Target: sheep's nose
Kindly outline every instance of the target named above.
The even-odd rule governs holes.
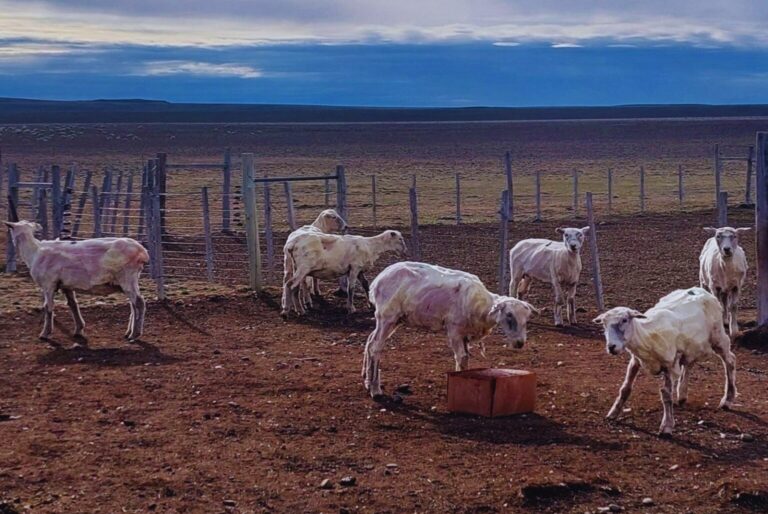
[[[572,244],[571,246],[570,244],[570,247],[572,251],[576,251],[577,250],[577,246]]]
[[[724,248],[723,250],[726,255],[730,255],[732,253],[732,249],[730,248]]]
[[[610,354],[615,355],[616,353],[616,345],[614,344],[610,344],[612,345],[608,345],[608,350]]]
[[[516,340],[514,343],[514,347],[518,349],[522,348],[524,345],[525,340]]]

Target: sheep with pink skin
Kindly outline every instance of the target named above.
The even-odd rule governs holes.
[[[700,285],[715,296],[720,302],[723,308],[724,320],[728,326],[730,335],[734,336],[738,331],[737,315],[740,292],[747,273],[748,265],[744,250],[738,242],[741,235],[751,230],[750,228],[737,228],[727,227],[719,228],[705,227],[704,231],[712,235],[706,242],[700,254]]]
[[[319,214],[312,224],[303,226],[290,233],[284,246],[284,284],[294,276],[294,262],[291,256],[291,251],[296,241],[301,235],[309,233],[321,234],[346,233],[348,227],[343,218],[333,209],[326,209]],[[306,305],[311,306],[311,294],[320,295],[319,280],[309,277],[300,288],[299,301]],[[284,315],[291,310],[299,310],[293,304],[293,297],[287,294],[288,289],[284,286],[281,303],[282,311]]]
[[[554,321],[557,326],[563,326],[562,307],[566,305],[568,323],[572,324],[576,322],[575,294],[582,268],[580,252],[590,227],[580,228],[557,228],[556,232],[562,235],[562,241],[554,241],[546,239],[525,239],[518,242],[510,251],[509,257],[510,275],[509,296],[523,299],[529,289],[532,278],[552,285],[555,298],[554,309]]]
[[[146,305],[139,288],[139,276],[145,264],[149,262],[148,253],[141,244],[131,238],[102,238],[79,241],[66,241],[62,240],[42,241],[36,239],[34,232],[42,229],[39,224],[26,221],[6,222],[10,230],[13,242],[22,260],[28,267],[32,279],[41,289],[43,294],[44,326],[39,338],[48,339],[52,333],[54,314],[54,298],[57,291],[62,290],[65,295],[75,323],[75,337],[82,337],[85,326],[76,297],[76,292],[88,292],[98,294],[107,294],[122,290],[130,299],[131,313],[126,338],[136,341],[142,334]]]
[[[736,396],[735,372],[736,357],[730,350],[730,339],[723,328],[721,306],[714,296],[702,288],[695,287],[687,290],[677,290],[660,299],[656,305],[644,313],[625,307],[616,307],[598,316],[593,322],[603,325],[608,353],[617,355],[627,350],[631,356],[619,394],[607,415],[608,420],[616,418],[620,413],[631,392],[634,381],[641,367],[654,375],[662,374],[664,381],[660,391],[663,408],[663,414],[659,435],[663,437],[671,435],[674,427],[673,404],[673,388],[676,388],[678,405],[682,405],[687,400],[688,380],[691,368],[698,360],[716,354],[723,363],[725,374],[725,390],[719,408],[730,409]]]
[[[466,370],[469,365],[469,346],[473,341],[482,345],[482,341],[498,325],[502,330],[507,340],[520,349],[526,340],[526,324],[532,313],[539,312],[527,302],[489,292],[477,276],[465,272],[417,262],[399,262],[388,267],[378,275],[371,285],[369,298],[375,307],[376,328],[369,336],[365,347],[362,371],[365,387],[374,398],[382,395],[379,364],[384,344],[401,325],[420,327],[434,332],[445,331],[448,337],[448,343],[454,354],[456,370]]]

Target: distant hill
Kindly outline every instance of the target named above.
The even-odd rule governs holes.
[[[312,122],[420,122],[579,119],[745,117],[768,117],[768,105],[699,105],[691,104],[669,105],[628,105],[601,107],[478,107],[452,108],[401,108],[345,107],[301,105],[239,104],[199,104],[144,100],[55,101],[0,98],[0,123],[39,123],[158,122],[169,123],[178,122],[195,123],[238,122],[303,123]]]

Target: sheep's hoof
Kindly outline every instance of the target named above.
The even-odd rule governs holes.
[[[39,339],[42,341],[49,341],[50,339],[51,334],[49,333],[47,334],[41,334],[39,335]]]
[[[374,401],[380,403],[386,402],[388,400],[388,396],[381,392],[375,394],[371,392],[371,396]]]
[[[678,407],[681,407],[685,405],[687,403],[687,399],[685,398],[679,398],[676,403],[677,408]]]
[[[671,439],[672,437],[672,429],[670,428],[661,428],[658,433],[658,437],[662,439]]]
[[[732,402],[730,401],[721,401],[718,408],[722,410],[728,411],[732,410]]]

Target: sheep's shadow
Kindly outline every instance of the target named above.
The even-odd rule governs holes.
[[[169,301],[163,301],[161,304],[162,309],[164,310],[175,320],[191,330],[203,335],[208,336],[212,336],[209,332],[195,324],[186,317],[182,315],[182,313],[173,308]]]
[[[66,348],[54,340],[48,340],[48,344],[52,347],[49,352],[36,358],[38,363],[44,365],[52,365],[87,364],[111,367],[123,367],[150,364],[167,364],[177,362],[177,358],[162,353],[158,347],[148,342],[137,340],[132,343],[132,347],[110,348],[92,348],[86,345],[80,344],[70,348]]]
[[[539,331],[550,332],[563,335],[570,335],[581,339],[598,340],[603,340],[603,336],[599,328],[583,322],[580,322],[574,325],[568,325],[560,327],[541,321],[530,320],[527,325],[529,333],[535,333]]]

